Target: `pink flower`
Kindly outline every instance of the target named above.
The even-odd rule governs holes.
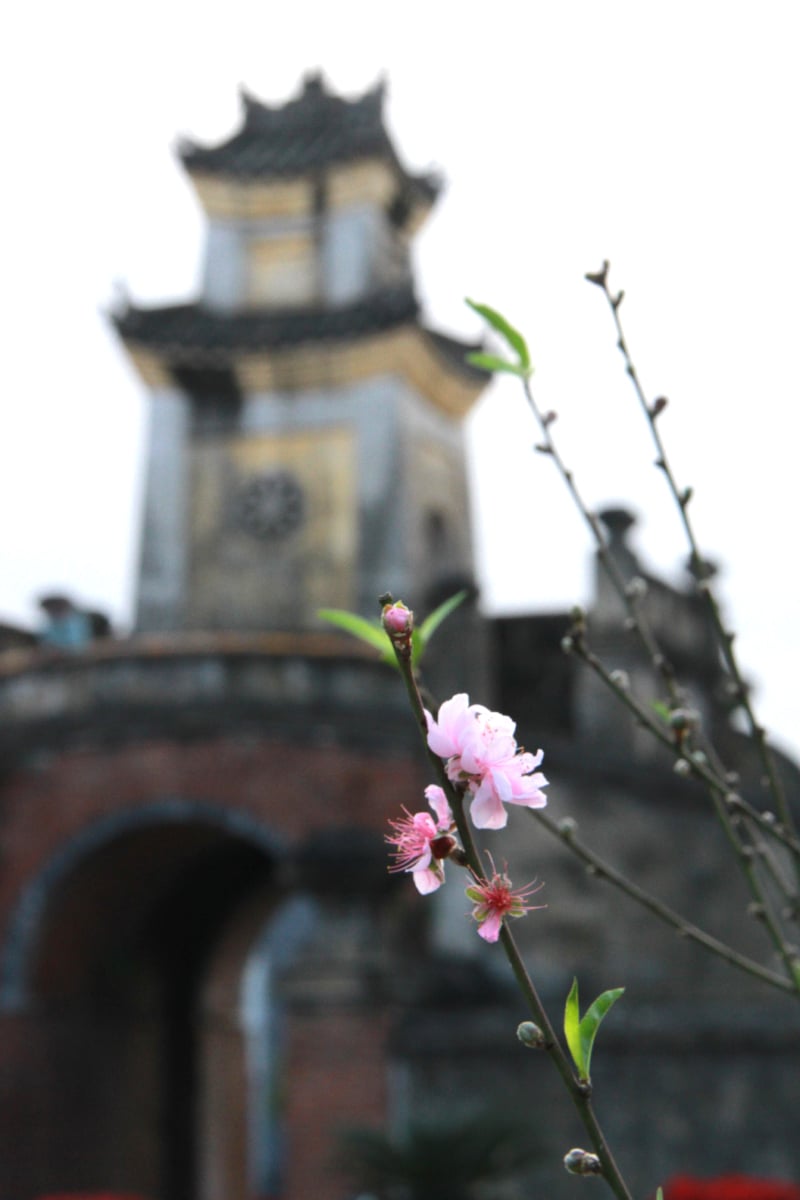
[[[409,813],[407,809],[403,818],[389,822],[394,832],[386,836],[386,841],[394,847],[395,862],[389,870],[411,873],[417,890],[422,894],[428,894],[438,889],[444,881],[444,859],[455,845],[454,839],[447,837],[452,826],[452,814],[442,789],[432,784],[426,790],[426,795],[437,816],[437,822],[427,812]]]
[[[547,800],[541,789],[548,784],[543,774],[534,772],[544,756],[540,749],[535,756],[519,750],[514,736],[516,725],[509,717],[476,704],[470,705],[467,694],[458,694],[441,705],[437,721],[427,711],[428,745],[432,751],[446,760],[446,771],[451,781],[463,784],[474,795],[469,813],[476,828],[498,829],[506,825],[508,817],[503,804],[511,803],[529,807],[543,807]]]
[[[528,897],[538,891],[544,885],[532,883],[516,890],[512,889],[511,882],[507,875],[498,873],[490,856],[492,871],[491,879],[476,879],[466,890],[466,895],[475,904],[471,915],[479,924],[478,934],[485,940],[492,943],[497,941],[503,920],[508,917],[520,917],[533,910],[545,906],[533,906],[526,903]]]

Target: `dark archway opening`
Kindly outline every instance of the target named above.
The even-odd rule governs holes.
[[[198,1103],[200,1093],[199,1062],[202,1054],[200,996],[204,978],[217,947],[235,913],[270,875],[262,851],[243,843],[232,843],[213,849],[178,878],[162,900],[144,931],[143,946],[150,956],[161,985],[161,1053],[162,1075],[160,1089],[162,1194],[169,1200],[196,1200],[199,1156],[198,1133],[200,1125]]]
[[[209,1042],[208,1018],[201,1001],[218,952],[243,912],[254,906],[263,919],[280,894],[276,884],[278,858],[265,839],[253,840],[204,820],[142,825],[94,845],[51,884],[43,911],[31,980],[31,1010],[35,1012],[45,1066],[39,1067],[29,1104],[39,1130],[30,1151],[32,1193],[104,1190],[139,1193],[157,1200],[199,1200],[204,1190],[199,1174],[202,1089],[210,1084],[201,1064]],[[235,1029],[230,1042],[234,1056],[242,1051]]]

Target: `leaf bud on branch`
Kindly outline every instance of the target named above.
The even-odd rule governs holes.
[[[517,1026],[517,1036],[520,1042],[528,1048],[539,1049],[545,1048],[546,1044],[546,1038],[539,1026],[531,1021],[524,1021]]]
[[[593,273],[586,273],[584,277],[589,282],[604,289],[606,288],[607,277],[610,265],[608,260],[604,260],[600,271]]]
[[[602,1166],[597,1155],[578,1148],[572,1148],[564,1158],[565,1169],[571,1174],[582,1176],[598,1176],[602,1174]]]

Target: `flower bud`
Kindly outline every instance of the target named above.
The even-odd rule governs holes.
[[[442,860],[449,857],[456,848],[457,844],[456,840],[451,834],[444,834],[431,840],[430,847],[433,857],[438,860]]]
[[[382,612],[382,623],[387,634],[391,637],[410,633],[413,628],[413,612],[406,607],[401,601],[385,605]]]
[[[587,281],[602,288],[606,288],[606,280],[610,265],[607,259],[602,264],[601,268],[598,272],[592,273],[586,273],[584,277]]]
[[[541,1029],[533,1021],[524,1021],[517,1026],[517,1037],[524,1045],[530,1048],[541,1049],[545,1047],[545,1038]]]
[[[598,1175],[602,1174],[602,1166],[597,1155],[578,1148],[572,1148],[564,1158],[564,1166],[569,1173],[583,1176]]]
[[[685,707],[679,707],[672,710],[670,714],[669,721],[670,726],[673,730],[682,732],[697,727],[700,722],[700,715],[696,710]]]

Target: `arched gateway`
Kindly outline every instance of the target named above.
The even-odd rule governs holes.
[[[3,680],[6,691],[28,689],[27,713],[16,720],[17,750],[5,743],[3,845],[18,847],[0,885],[4,934],[0,951],[0,1045],[7,1087],[1,1096],[3,1193],[26,1199],[49,1191],[112,1189],[177,1200],[338,1193],[329,1169],[339,1128],[384,1117],[389,996],[383,983],[409,894],[389,887],[381,845],[386,818],[424,785],[411,729],[397,737],[403,711],[390,699],[395,687],[372,663],[336,653],[326,658],[258,653],[241,638],[237,654],[162,649],[107,647],[66,662],[52,659]],[[298,683],[302,672],[318,700],[312,720]],[[197,677],[196,699],[182,700],[190,676]],[[45,700],[57,691],[61,701],[55,721]],[[218,694],[207,685],[216,673]]]

